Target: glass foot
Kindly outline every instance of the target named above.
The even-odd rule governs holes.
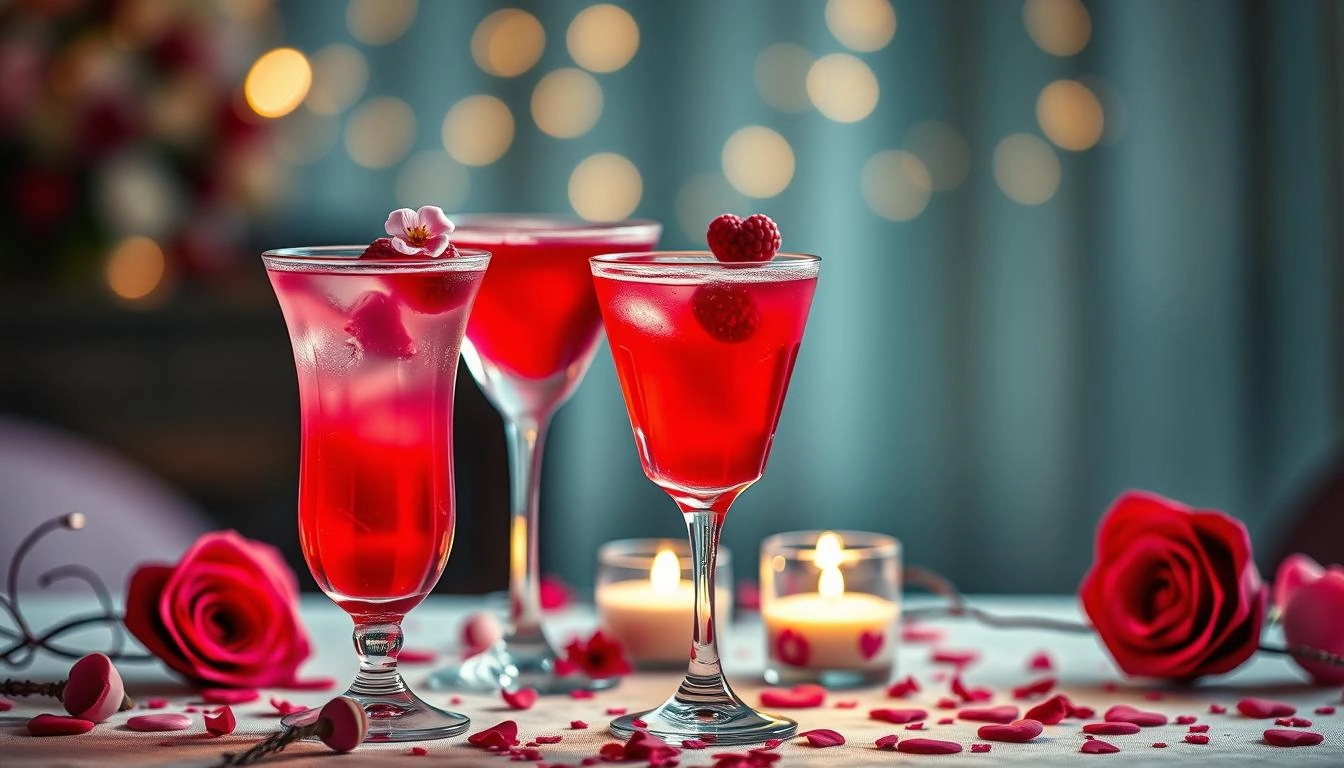
[[[736,698],[732,702],[692,705],[679,701],[675,696],[657,708],[641,713],[623,716],[612,721],[609,727],[611,733],[626,740],[637,730],[646,730],[676,746],[684,739],[700,739],[712,745],[735,745],[761,743],[771,739],[787,740],[797,734],[797,723],[792,720],[756,711]],[[634,722],[637,718],[647,725],[637,728]]]
[[[467,716],[433,707],[409,691],[383,696],[365,696],[346,691],[342,695],[352,698],[362,706],[369,721],[365,743],[415,741],[448,738],[463,734],[469,729],[470,721]],[[312,724],[318,719],[319,709],[310,709],[286,716],[280,720],[283,726],[290,728]]]
[[[597,691],[612,688],[620,682],[618,677],[595,679],[576,671],[562,676],[556,672],[557,655],[547,646],[527,646],[511,645],[501,641],[485,651],[471,657],[458,666],[441,669],[431,674],[426,684],[431,690],[487,692],[509,689],[532,688],[542,695],[566,694],[575,690]]]

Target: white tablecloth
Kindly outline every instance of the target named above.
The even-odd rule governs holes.
[[[1208,727],[1208,745],[1185,744],[1186,725],[1146,728],[1136,736],[1099,736],[1123,751],[1106,755],[1079,754],[1083,738],[1079,720],[1065,720],[1028,744],[993,743],[990,754],[971,753],[979,723],[961,721],[939,726],[938,719],[956,715],[934,705],[949,692],[948,667],[931,663],[932,645],[907,643],[899,649],[896,676],[915,675],[923,690],[907,700],[888,699],[882,687],[832,693],[822,708],[787,711],[804,729],[832,728],[846,736],[845,746],[815,749],[799,738],[780,746],[783,766],[890,764],[984,765],[1005,763],[1036,765],[1097,761],[1123,765],[1250,764],[1344,766],[1344,709],[1339,688],[1314,688],[1286,658],[1261,655],[1237,673],[1191,687],[1156,687],[1120,678],[1093,638],[1022,630],[993,630],[962,620],[929,623],[947,632],[939,647],[979,650],[983,656],[963,673],[966,684],[994,689],[994,704],[1015,703],[1025,709],[1035,702],[1013,701],[1011,690],[1044,674],[1026,669],[1028,660],[1039,649],[1051,652],[1060,692],[1100,713],[1113,704],[1127,703],[1175,716],[1194,715]],[[199,712],[189,730],[168,734],[131,732],[122,723],[137,711],[121,713],[86,735],[38,738],[27,735],[25,722],[42,711],[63,713],[54,701],[18,698],[14,710],[0,714],[0,766],[207,766],[226,751],[240,751],[278,726],[267,700],[270,695],[318,706],[336,692],[265,691],[261,700],[233,707],[239,721],[236,734],[218,738],[207,737]],[[507,719],[517,720],[523,740],[540,735],[562,735],[561,743],[540,747],[546,762],[575,765],[612,739],[606,732],[608,707],[648,708],[661,702],[675,687],[678,675],[640,673],[590,700],[544,698],[528,711],[511,711],[495,696],[468,695],[451,708],[471,716],[473,732]],[[470,748],[463,738],[419,743],[429,751],[425,757],[409,756],[409,744],[368,746],[338,757],[316,742],[293,746],[273,762],[287,766],[358,766],[411,761],[407,765],[509,765],[509,759]],[[347,616],[324,598],[305,599],[303,613],[317,651],[303,672],[348,681],[355,668]],[[1237,714],[1234,704],[1245,695],[1290,701],[1325,739],[1323,745],[1281,749],[1263,743],[1262,731],[1275,727],[1272,720],[1253,720]],[[434,597],[410,615],[406,647],[440,650],[440,663],[451,660],[458,624],[481,601]],[[759,701],[764,654],[761,626],[751,614],[722,631],[726,669],[736,690],[751,702]],[[159,697],[169,700],[168,712],[179,712],[199,698],[157,664],[119,664],[130,693],[140,702]],[[966,751],[945,757],[901,754],[874,748],[875,739],[887,733],[960,742]],[[971,602],[1000,612],[1077,616],[1073,601],[1065,598],[986,598]],[[867,718],[870,708],[925,707],[930,716],[923,734]],[[549,625],[557,639],[594,629],[592,610],[580,607],[550,616]],[[60,677],[69,663],[48,656],[26,670],[0,669],[0,676],[45,680]],[[449,707],[449,694],[428,691],[418,686],[434,665],[405,665],[406,678],[431,703]],[[683,752],[681,766],[710,765],[712,753],[747,749],[730,747]],[[75,607],[53,599],[40,606],[40,618],[55,618]],[[1313,710],[1324,705],[1339,706],[1338,714],[1318,715]],[[1228,715],[1209,714],[1212,702],[1228,707]],[[589,730],[569,730],[574,719],[588,721]],[[835,703],[857,701],[853,709],[835,707]]]

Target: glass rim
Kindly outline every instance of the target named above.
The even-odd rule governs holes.
[[[302,246],[271,249],[260,254],[267,269],[292,272],[322,270],[369,273],[404,272],[458,272],[484,270],[492,257],[490,251],[473,248],[458,248],[458,256],[421,257],[398,259],[360,260],[357,256],[367,249],[368,245],[330,245],[326,246]]]
[[[610,222],[592,221],[562,214],[485,212],[469,213],[448,214],[455,226],[454,234],[460,234],[475,241],[505,244],[530,242],[537,240],[554,241],[581,240],[599,237],[612,242],[641,242],[659,237],[663,229],[662,223],[651,219],[624,219]]]
[[[632,538],[608,541],[598,547],[598,570],[605,566],[637,570],[647,570],[651,565],[653,560],[662,549],[666,548],[675,552],[679,558],[687,558],[682,564],[682,570],[693,570],[694,563],[690,561],[691,554],[689,540],[668,537]],[[731,563],[732,557],[730,549],[720,545],[716,550],[716,567],[722,567]]]
[[[788,252],[776,254],[770,261],[754,262],[721,262],[709,251],[654,251],[609,253],[592,256],[589,260],[591,272],[596,277],[637,281],[684,281],[775,282],[796,279],[814,278],[819,273],[821,258],[813,254]]]
[[[874,532],[834,529],[785,532],[767,536],[761,543],[762,558],[777,555],[797,555],[815,550],[817,540],[822,534],[831,533],[838,535],[841,539],[846,562],[897,557],[901,551],[900,540],[890,535]],[[794,559],[810,559],[805,557],[797,557]]]

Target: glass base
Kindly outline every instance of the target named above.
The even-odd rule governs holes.
[[[887,684],[893,677],[894,667],[889,665],[865,669],[826,669],[800,668],[779,664],[772,664],[765,669],[763,677],[770,685],[789,686],[807,683],[816,683],[832,690],[852,689]]]
[[[642,713],[620,717],[610,723],[609,729],[612,734],[626,740],[637,730],[646,730],[678,747],[683,739],[700,739],[712,745],[736,745],[762,743],[770,739],[786,740],[796,735],[798,726],[794,720],[756,711],[739,700],[723,703],[692,705],[680,701],[673,697],[659,707]],[[633,723],[637,718],[647,725],[637,726]]]
[[[343,695],[353,699],[361,705],[368,719],[368,728],[364,743],[378,743],[428,740],[455,737],[464,733],[470,728],[470,719],[464,715],[435,708],[408,690],[397,694],[382,696],[368,696],[346,691]],[[309,725],[317,721],[320,709],[310,709],[285,716],[281,720],[282,727],[291,728]]]
[[[618,677],[595,679],[578,672],[561,675],[556,672],[557,654],[547,645],[510,645],[502,640],[490,648],[468,659],[458,666],[441,669],[429,675],[427,686],[433,690],[479,692],[532,688],[542,695],[566,694],[575,690],[599,691],[614,687],[620,682]]]

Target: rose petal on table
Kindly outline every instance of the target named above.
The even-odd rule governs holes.
[[[1089,719],[1094,717],[1096,713],[1092,707],[1081,705],[1075,705],[1070,702],[1068,717],[1076,719]]]
[[[236,728],[236,718],[230,706],[225,705],[214,713],[207,713],[203,716],[207,732],[215,736],[221,736],[233,733]]]
[[[34,736],[51,736],[72,735],[86,733],[94,727],[94,723],[83,719],[44,713],[34,717],[27,722],[27,731]]]
[[[1028,742],[1042,734],[1043,724],[1033,719],[1020,719],[1007,724],[1001,724],[993,723],[980,726],[977,731],[979,738],[990,741],[998,741],[1020,743]]]
[[[1264,719],[1294,715],[1297,711],[1294,706],[1285,702],[1256,697],[1247,697],[1237,701],[1236,708],[1241,714],[1249,718]]]
[[[980,722],[1009,723],[1019,718],[1019,709],[1014,705],[998,705],[1000,706],[986,707],[966,708],[959,711],[957,716],[961,719]]]
[[[926,710],[918,708],[878,708],[869,711],[869,719],[896,724],[904,724],[916,721],[927,719],[928,715]]]
[[[1013,689],[1012,694],[1015,699],[1024,699],[1047,694],[1055,687],[1057,681],[1055,677],[1048,676],[1040,678],[1025,685]]]
[[[961,745],[955,742],[923,738],[901,740],[896,746],[897,750],[904,753],[932,755],[941,754],[954,754],[962,751]]]
[[[569,696],[573,699],[578,700],[585,700],[594,698],[594,692],[586,689],[574,689],[569,692]]]
[[[588,723],[582,720],[571,720],[569,726],[571,729],[578,730],[586,729],[589,727]]]
[[[1190,725],[1187,730],[1191,733],[1204,733],[1208,732],[1210,726],[1207,724],[1200,724],[1196,725]]]
[[[1024,716],[1027,719],[1032,719],[1047,725],[1056,725],[1069,716],[1072,706],[1066,695],[1058,694],[1029,709]]]
[[[904,698],[912,694],[920,691],[920,687],[916,680],[911,676],[907,675],[904,679],[891,684],[886,690],[886,696],[893,698]]]
[[[1320,706],[1315,709],[1313,713],[1320,715],[1331,715],[1336,712],[1336,708],[1333,706]],[[1,708],[0,711],[4,711]]]
[[[973,753],[986,753],[991,751],[991,745],[987,743],[972,743],[969,750]]]
[[[1227,708],[1224,706],[1216,703],[1212,703],[1209,707],[1209,714],[1224,714],[1227,712]]]
[[[1265,742],[1274,746],[1283,747],[1312,746],[1322,743],[1324,735],[1314,732],[1283,729],[1269,729],[1264,731],[1263,736]]]
[[[1153,749],[1154,748],[1167,748],[1168,744],[1164,742],[1155,742],[1151,745]]]
[[[1300,728],[1307,727],[1311,727],[1313,723],[1309,720],[1303,718],[1293,717],[1289,719],[1289,726]]]
[[[207,703],[225,705],[231,705],[251,702],[260,698],[260,693],[257,689],[247,688],[207,688],[200,691],[202,699]]]
[[[129,718],[124,724],[131,730],[145,732],[156,732],[184,730],[192,725],[192,719],[188,715],[177,713],[164,713],[160,714],[141,715]]]
[[[1208,744],[1210,739],[1208,735],[1200,733],[1189,733],[1184,736],[1184,741],[1191,744],[1202,745]]]
[[[913,723],[912,723],[905,726],[905,730],[916,731],[924,730],[924,721],[918,721]]]
[[[697,750],[705,749],[708,745],[705,741],[693,738],[691,739],[682,739],[681,744],[684,749]]]
[[[543,745],[556,744],[562,742],[562,736],[558,735],[542,735],[535,737],[534,741],[538,744]]]
[[[1029,671],[1051,671],[1055,667],[1051,656],[1047,651],[1039,651],[1028,658],[1027,667]]]
[[[1173,722],[1178,725],[1189,725],[1197,722],[1198,718],[1193,715],[1179,715],[1174,718]]]
[[[992,699],[993,695],[992,691],[984,688],[968,688],[964,683],[960,675],[955,675],[952,680],[950,687],[953,694],[964,702],[973,702],[988,701]]]
[[[634,732],[622,747],[623,760],[645,760],[651,765],[665,765],[673,761],[680,752],[678,748],[672,746],[659,737],[647,731],[640,730]]]
[[[272,708],[282,716],[286,716],[294,713],[303,711],[308,708],[304,705],[298,704],[282,699],[271,697],[268,702]]]
[[[857,700],[847,699],[849,700],[840,700],[835,702],[833,706],[839,709],[856,709],[859,703]]]
[[[425,747],[417,746],[413,746],[405,753],[409,756],[428,756],[428,751]]]
[[[1114,745],[1098,739],[1085,740],[1081,745],[1080,752],[1088,754],[1103,754],[1116,753],[1121,750]]]
[[[617,716],[626,714],[628,708],[624,707],[609,707],[605,710],[605,714],[608,715]]]
[[[875,744],[878,748],[887,749],[894,749],[899,740],[898,735],[893,733],[882,736],[875,740]]]
[[[438,659],[438,653],[432,649],[412,648],[403,648],[398,655],[398,663],[413,664],[431,663]]]
[[[763,706],[773,708],[795,709],[819,707],[823,704],[827,693],[824,687],[814,684],[801,684],[790,689],[770,688],[762,691],[760,699]]]
[[[168,699],[157,698],[153,698],[146,701],[145,708],[150,709],[162,709],[167,707],[168,703]]]
[[[0,695],[0,712],[8,711],[12,709],[14,705],[12,701]]]
[[[778,748],[784,742],[780,739],[776,738],[772,738],[765,741],[761,750],[772,750]],[[756,752],[760,750],[752,750]]]
[[[1131,735],[1139,732],[1142,729],[1136,724],[1128,722],[1099,722],[1097,723],[1086,723],[1082,727],[1083,732],[1088,734],[1103,735]]]
[[[1164,725],[1168,723],[1167,715],[1157,712],[1141,710],[1129,705],[1116,705],[1109,708],[1103,716],[1104,720],[1110,722],[1127,722],[1144,727],[1152,727]]]
[[[536,703],[539,694],[535,688],[525,687],[513,691],[505,690],[501,690],[501,697],[508,707],[515,710],[525,710],[529,709]]]
[[[931,656],[931,662],[941,664],[949,664],[958,667],[966,667],[979,659],[980,652],[972,649],[936,649]]]
[[[936,722],[940,725],[951,725],[955,724],[955,718],[941,718]]]
[[[473,734],[469,735],[467,740],[470,745],[485,748],[508,748],[516,745],[520,742],[517,737],[518,729],[517,723],[512,720],[505,720],[495,725]]]
[[[811,746],[820,748],[837,746],[845,744],[845,740],[843,736],[836,731],[829,729],[816,729],[803,732],[797,735],[806,739]]]
[[[948,697],[941,697],[935,704],[936,707],[942,709],[955,709],[959,706],[959,702],[956,699]]]

